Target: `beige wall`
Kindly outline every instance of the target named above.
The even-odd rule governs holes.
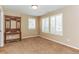
[[[65,6],[64,8],[54,11],[45,15],[45,16],[54,15],[58,13],[63,13],[63,36],[59,36],[45,33],[40,32],[41,36],[47,38],[48,38],[53,41],[59,42],[66,45],[76,48],[79,48],[79,6]],[[43,17],[43,16],[42,15],[42,17]],[[41,26],[41,23],[40,24]]]
[[[36,29],[34,30],[28,30],[28,18],[29,16],[15,12],[8,10],[4,10],[4,14],[6,15],[19,16],[21,17],[21,26],[22,38],[25,38],[33,36],[37,36],[39,34],[38,31],[38,20],[37,22],[38,18],[39,17],[35,17],[36,19]]]

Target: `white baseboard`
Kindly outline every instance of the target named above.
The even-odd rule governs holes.
[[[74,46],[69,45],[62,42],[55,40],[51,40],[53,39],[43,36],[39,36],[41,37],[49,40],[60,44],[63,45],[67,46],[74,49],[79,50],[79,48]]]
[[[24,39],[34,37],[41,36],[39,35],[33,35],[35,36],[30,36],[24,37],[21,39]]]

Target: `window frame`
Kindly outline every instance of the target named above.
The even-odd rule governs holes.
[[[50,27],[49,24],[50,26],[49,20],[49,16],[45,17],[43,17],[41,22],[41,23],[42,23],[42,27],[45,25],[43,25],[44,23],[43,24],[42,21],[43,21],[47,20],[45,19],[48,18],[48,31],[47,32],[45,31],[45,27],[41,29],[43,30],[40,30],[45,33],[50,33],[48,32],[50,32],[49,27]]]
[[[58,14],[54,17],[58,17],[56,16],[61,15],[62,18],[61,21],[62,24],[61,25],[62,30],[60,34],[59,32],[61,31],[58,32],[59,31],[55,30],[56,32],[55,34],[57,35],[61,35],[62,37],[63,33],[63,14],[61,13],[59,14]],[[55,19],[55,23],[57,24],[57,22],[56,23],[57,19]],[[58,25],[55,25],[56,27],[55,29],[58,27],[56,26]]]
[[[31,30],[35,30],[36,28],[36,21],[35,17],[29,17],[28,20],[28,29]],[[32,27],[31,29],[30,23],[31,25],[30,21],[31,19],[31,21],[34,20],[34,28]]]
[[[47,16],[49,20],[49,32],[47,32],[41,31],[44,33],[49,33],[55,35],[63,36],[63,13],[59,13],[54,15],[48,16]],[[56,23],[57,24],[56,16],[57,17],[59,15],[61,15],[62,18],[61,19],[62,23],[61,21],[62,25],[61,26],[62,31],[58,33],[58,31],[56,31],[57,27]],[[51,17],[54,17],[55,18],[54,22],[55,20],[55,24],[54,27],[55,27],[54,30],[55,28],[54,33],[51,33]],[[44,18],[46,17],[42,17],[42,19]],[[42,24],[42,21],[41,22]]]

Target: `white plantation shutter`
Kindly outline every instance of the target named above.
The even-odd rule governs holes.
[[[28,20],[28,28],[31,29],[35,29],[35,18],[31,18],[31,16]]]
[[[57,16],[56,14],[56,34],[62,35],[63,29],[63,22],[62,24],[63,19],[63,15],[62,14],[58,14]]]
[[[63,35],[63,14],[61,13],[62,14],[58,14],[53,16],[53,15],[49,17],[42,18],[42,32],[53,34],[58,35]]]
[[[55,33],[55,16],[51,16],[50,19],[50,33],[53,34]]]
[[[44,32],[48,33],[49,31],[49,17],[45,17],[47,18],[42,18],[42,32]]]
[[[50,32],[51,34],[62,35],[63,33],[63,21],[62,23],[63,19],[63,14],[58,14],[54,16],[50,16]]]

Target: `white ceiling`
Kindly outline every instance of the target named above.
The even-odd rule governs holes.
[[[28,15],[36,16],[40,16],[44,15],[49,12],[53,11],[60,8],[64,7],[64,5],[38,5],[38,9],[34,10],[31,8],[31,5],[5,5],[4,8],[4,10],[10,9],[8,10],[14,11]]]

